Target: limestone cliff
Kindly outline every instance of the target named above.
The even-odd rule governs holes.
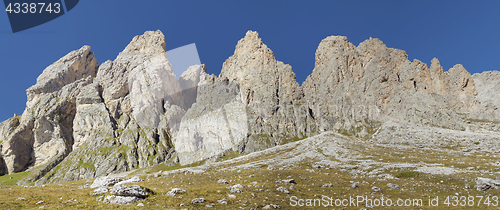
[[[39,179],[38,183],[75,180],[106,175],[112,173],[128,171],[135,168],[155,165],[164,161],[171,155],[170,135],[166,125],[160,124],[164,119],[161,101],[167,94],[180,91],[179,87],[169,63],[166,58],[165,41],[163,34],[159,31],[148,31],[144,35],[136,36],[120,55],[113,61],[107,61],[99,67],[93,83],[88,85],[77,96],[75,109],[76,113],[72,123],[75,141],[72,152],[55,168]]]
[[[9,173],[27,170],[32,173],[23,182],[35,180],[39,183],[68,181],[99,176],[157,164],[167,159],[171,153],[170,135],[166,123],[159,124],[165,120],[162,101],[170,93],[180,92],[180,88],[166,56],[164,35],[159,31],[151,32],[136,37],[114,61],[107,61],[99,66],[88,46],[72,52],[50,66],[40,75],[35,85],[27,90],[28,101],[26,109],[22,116],[9,119],[2,128],[4,139],[2,150],[3,164]],[[170,83],[165,82],[174,75]]]
[[[498,92],[500,89],[500,71],[484,71],[486,72],[478,73],[474,74],[473,77],[476,87],[478,93],[477,100],[483,105],[483,109],[472,115],[472,117],[488,121],[500,122],[500,98]]]
[[[8,123],[11,131],[5,135],[5,139],[3,143],[2,154],[7,169],[9,173],[19,172],[30,167],[38,167],[51,168],[57,164],[67,155],[72,151],[73,139],[73,119],[76,113],[76,97],[80,92],[81,88],[91,83],[96,74],[98,65],[89,46],[85,46],[80,49],[70,53],[45,69],[37,80],[37,84],[31,87],[27,90],[28,102],[22,117],[15,119],[10,119]]]
[[[342,36],[333,36],[325,38],[320,44],[316,52],[315,69],[302,85],[310,108],[319,130],[337,130],[362,136],[371,132],[379,123],[392,119],[455,129],[463,130],[468,125],[456,114],[470,112],[478,109],[477,105],[475,85],[471,75],[460,65],[456,65],[448,71],[444,72],[437,59],[432,59],[430,68],[419,60],[410,62],[405,52],[397,49],[388,48],[378,39],[371,38],[355,46]]]
[[[190,163],[219,156],[227,150],[251,152],[260,150],[283,143],[292,138],[301,138],[314,129],[314,122],[309,115],[303,93],[290,66],[276,60],[272,52],[260,39],[257,32],[248,31],[243,39],[239,40],[233,55],[226,60],[219,76],[203,74],[199,83],[196,101],[192,108],[187,111],[181,123],[179,132],[175,139],[174,144],[182,164]]]
[[[226,78],[231,82],[239,83],[242,103],[246,105],[248,110],[249,131],[251,135],[265,135],[270,137],[273,142],[280,143],[285,139],[292,138],[297,136],[301,137],[311,130],[315,130],[307,109],[303,91],[297,82],[291,66],[283,63],[275,59],[273,53],[261,40],[256,32],[249,31],[244,38],[239,41],[236,47],[234,54],[224,62],[219,78]],[[249,143],[253,141],[251,137]]]
[[[249,31],[237,44],[233,55],[225,61],[219,76],[209,75],[205,65],[191,66],[177,79],[166,55],[165,38],[161,31],[149,31],[133,38],[131,42],[114,60],[98,64],[88,45],[71,52],[45,69],[35,84],[27,90],[27,101],[24,113],[0,123],[0,174],[28,171],[29,175],[19,183],[34,182],[38,184],[86,179],[161,164],[187,164],[205,160],[215,161],[229,151],[240,152],[253,152],[331,130],[350,136],[369,137],[385,123],[395,121],[459,130],[477,131],[482,129],[497,132],[500,115],[497,90],[500,86],[500,74],[496,71],[471,75],[459,64],[445,72],[437,59],[432,59],[430,67],[418,60],[410,61],[404,51],[387,47],[380,40],[371,38],[355,46],[342,36],[330,36],[321,41],[316,52],[315,68],[302,85],[298,84],[291,66],[276,60],[272,51],[263,43],[257,32]]]

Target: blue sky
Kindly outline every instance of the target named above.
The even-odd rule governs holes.
[[[14,34],[11,31],[6,12],[0,12],[0,59],[1,63],[0,78],[0,120],[8,119],[15,113],[21,114],[25,107],[26,99],[25,90],[36,82],[38,75],[48,66],[69,52],[85,45],[90,45],[99,63],[115,59],[135,35],[143,34],[147,30],[162,30],[166,37],[168,51],[195,42],[202,63],[206,64],[209,73],[219,74],[223,62],[232,55],[237,41],[243,37],[247,30],[257,30],[266,45],[272,49],[277,59],[290,64],[297,75],[297,81],[301,84],[314,68],[314,53],[321,40],[329,35],[345,35],[356,45],[370,37],[380,38],[388,47],[398,48],[406,51],[410,60],[417,59],[429,64],[432,58],[437,57],[446,70],[459,62],[471,73],[493,70],[499,70],[500,50],[500,1],[450,1],[323,1],[269,0],[235,1],[231,0],[203,1],[186,0],[182,1],[153,0],[143,1],[112,1],[82,0],[75,8],[68,13],[46,24]]]

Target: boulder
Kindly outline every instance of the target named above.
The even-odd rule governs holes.
[[[141,186],[134,185],[129,187],[122,185],[116,185],[111,188],[110,192],[112,195],[121,196],[134,196],[140,198],[145,198],[147,197],[149,193],[145,190],[140,187]]]
[[[106,193],[110,191],[109,190],[108,187],[98,187],[100,188],[96,188],[93,192],[92,195],[101,195]]]
[[[206,202],[206,199],[202,198],[197,198],[193,199],[191,203],[194,204],[201,204]]]
[[[278,187],[276,190],[283,193],[290,194],[289,190],[284,187]]]
[[[111,187],[118,183],[123,181],[123,179],[115,178],[107,176],[103,177],[100,177],[96,178],[90,187],[91,188],[109,187]]]
[[[123,181],[121,181],[115,184],[116,185],[130,184],[133,183],[144,181],[144,180],[137,176],[136,176],[134,177],[133,177]]]
[[[111,204],[115,204],[126,205],[143,200],[143,199],[138,197],[132,196],[121,196],[109,195],[111,196],[106,196],[103,201],[105,203]]]
[[[500,180],[495,180],[487,178],[483,178],[479,177],[475,179],[476,184],[475,187],[478,191],[485,191],[491,189],[500,189]]]
[[[186,192],[187,191],[179,188],[175,188],[171,189],[168,193],[167,191],[167,195],[174,197],[178,194],[181,194]]]
[[[387,187],[391,189],[396,190],[400,188],[400,186],[396,184],[389,183],[388,182]]]

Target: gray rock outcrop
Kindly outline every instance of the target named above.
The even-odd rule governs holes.
[[[478,109],[475,97],[477,93],[473,78],[459,63],[445,73],[437,59],[432,59],[430,67],[418,60],[410,62],[405,52],[398,49],[388,48],[378,39],[370,39],[360,43],[358,47],[349,42],[346,37],[338,36],[330,36],[321,41],[316,52],[315,68],[302,85],[308,104],[309,108],[319,130],[337,130],[344,133],[364,136],[372,132],[379,123],[394,119],[420,124],[424,124],[461,130],[466,129],[466,123],[456,113],[468,113]]]
[[[472,116],[472,118],[481,119],[484,121],[500,122],[500,97],[498,97],[498,91],[500,88],[500,71],[486,71],[481,73],[475,73],[473,76],[474,81],[478,94],[476,98],[481,104],[484,108],[478,113]]]
[[[99,66],[95,81],[78,95],[76,102],[76,115],[72,122],[75,141],[73,145],[73,152],[67,156],[57,169],[49,172],[38,180],[37,183],[67,181],[92,178],[118,172],[123,172],[139,167],[151,166],[162,162],[169,157],[171,148],[169,131],[166,126],[158,126],[163,119],[161,99],[165,96],[160,90],[179,91],[177,83],[161,85],[162,79],[172,78],[172,71],[165,54],[165,42],[163,34],[159,31],[154,32],[150,31],[141,36],[137,36],[113,62],[107,61]],[[154,94],[143,94],[149,90]]]
[[[97,63],[92,52],[90,52],[90,47],[85,46],[80,49],[70,53],[45,69],[37,80],[37,84],[29,88],[27,91],[28,100],[26,109],[21,117],[15,117],[15,119],[8,120],[9,134],[4,137],[4,141],[2,149],[2,154],[8,173],[13,173],[25,170],[29,167],[36,167],[40,166],[42,171],[48,171],[54,167],[67,155],[71,152],[74,141],[72,134],[72,121],[76,113],[76,98],[84,86],[91,84],[96,74],[97,68]]]
[[[5,121],[0,123],[0,175],[9,174],[8,170],[7,165],[5,161],[2,156],[2,150],[3,146],[2,146],[5,141],[6,138],[19,126],[21,117],[16,114],[15,115],[15,116]]]
[[[161,163],[170,157],[172,147],[168,125],[159,123],[166,121],[162,102],[171,94],[182,91],[166,58],[165,41],[161,31],[151,32],[136,37],[114,61],[107,61],[99,66],[88,46],[72,52],[45,69],[38,79],[36,84],[27,90],[28,101],[26,109],[21,117],[15,117],[2,124],[1,129],[2,139],[0,173],[4,167],[6,172],[11,173],[27,170],[32,173],[19,183],[37,180],[37,184],[76,180],[95,177]],[[166,79],[174,77],[170,83],[164,83]],[[172,102],[180,101],[170,96]],[[145,97],[145,91],[151,98]]]
[[[143,199],[138,197],[132,196],[123,196],[109,195],[111,196],[106,196],[103,201],[104,203],[115,204],[126,205],[143,200]]]
[[[143,189],[139,186],[135,185],[129,187],[122,185],[116,185],[111,188],[110,193],[117,196],[132,196],[145,199],[148,195],[148,192]]]
[[[240,84],[240,95],[242,103],[247,106],[249,132],[251,135],[248,140],[247,145],[254,148],[248,148],[248,150],[259,149],[254,144],[259,145],[259,135],[268,137],[271,143],[281,143],[285,139],[305,135],[310,130],[314,130],[314,128],[309,128],[311,120],[305,105],[306,101],[291,66],[276,60],[273,53],[262,41],[259,37],[257,32],[248,31],[243,39],[239,40],[233,55],[224,62],[219,78],[227,78],[230,82],[234,82]]]
[[[202,72],[198,84],[196,101],[183,117],[178,133],[174,139],[174,143],[181,164],[187,164],[219,156],[229,150],[237,152],[253,152],[280,144],[289,139],[305,136],[312,128],[308,128],[308,124],[314,126],[314,121],[309,117],[304,96],[300,87],[290,66],[276,60],[272,52],[262,41],[258,36],[257,32],[248,31],[245,37],[239,41],[233,55],[225,61],[219,77]]]
[[[487,178],[483,178],[479,177],[475,179],[476,184],[475,187],[478,191],[485,191],[491,189],[500,189],[500,180],[495,180]]]
[[[201,204],[206,202],[206,199],[202,198],[196,198],[192,200],[191,203],[194,204]]]
[[[96,188],[93,192],[92,195],[101,195],[106,193],[110,191],[109,190],[107,187],[98,187],[100,188]]]
[[[124,185],[126,184],[143,181],[143,180],[138,177],[134,177],[126,180],[106,176],[96,178],[90,188],[97,188],[93,191],[92,195],[99,195],[104,194],[109,192],[113,195],[107,196],[104,198],[103,202],[111,204],[120,204],[124,205],[140,201],[148,197],[149,193],[148,190],[144,189],[137,185],[133,185],[129,187]]]
[[[144,180],[137,176],[133,177],[129,179],[116,183],[116,185],[121,185],[134,183],[144,181]]]
[[[185,193],[187,191],[179,188],[174,188],[172,189],[168,192],[165,194],[173,197],[174,197],[179,194]]]
[[[110,177],[106,176],[102,177],[100,177],[96,178],[90,187],[91,188],[109,187],[111,187],[118,183],[122,182],[123,180],[124,179]]]
[[[278,187],[276,190],[283,193],[289,194],[290,193],[289,190],[284,187],[280,186],[282,187]]]
[[[396,184],[389,183],[388,182],[387,187],[391,189],[396,190],[400,188],[400,186]]]

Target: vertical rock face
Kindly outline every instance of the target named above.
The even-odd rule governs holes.
[[[252,152],[273,146],[282,143],[287,139],[305,136],[309,131],[314,129],[314,122],[308,113],[306,101],[303,93],[290,66],[276,60],[272,52],[260,39],[257,32],[248,31],[243,39],[239,40],[233,55],[225,61],[219,77],[203,74],[198,85],[196,103],[188,110],[182,120],[179,132],[174,142],[181,164],[185,164],[220,155],[227,150]]]
[[[262,41],[258,36],[257,32],[248,31],[245,37],[238,42],[233,56],[227,59],[223,65],[219,78],[226,78],[231,82],[237,82],[240,86],[241,101],[247,106],[250,132],[253,135],[267,135],[274,141],[279,143],[283,139],[303,135],[308,131],[307,126],[310,118],[307,114],[306,100],[292,70],[291,66],[287,65],[275,60],[273,53]]]
[[[163,103],[167,100],[171,103],[178,103],[183,100],[175,95],[173,95],[182,91],[170,64],[167,59],[165,53],[162,53],[147,60],[143,63],[134,68],[129,76],[130,101],[132,108],[132,115],[141,126],[142,127],[158,127],[160,116],[164,111]]]
[[[26,109],[21,117],[17,119],[16,125],[10,128],[9,134],[5,136],[5,140],[2,149],[2,155],[9,173],[19,172],[31,166],[53,167],[51,163],[58,163],[57,159],[66,155],[70,152],[73,144],[72,129],[72,123],[75,113],[75,99],[82,87],[92,82],[92,78],[96,75],[97,67],[97,63],[92,52],[90,52],[90,47],[85,46],[80,49],[70,53],[45,69],[38,79],[36,84],[27,90],[28,101]]]
[[[19,126],[20,122],[20,117],[16,114],[15,116],[1,123],[0,124],[0,175],[8,174],[8,169],[5,161],[1,152],[3,147],[3,143],[8,142],[6,141],[5,141],[10,134]]]
[[[320,44],[316,52],[315,69],[302,85],[310,108],[320,130],[327,130],[334,129],[362,135],[369,133],[371,128],[379,122],[389,119],[396,119],[400,120],[446,127],[456,129],[464,129],[464,122],[455,114],[461,112],[470,112],[476,108],[475,94],[477,94],[472,77],[461,65],[456,65],[447,72],[443,72],[438,60],[433,58],[430,69],[425,64],[417,60],[410,62],[405,52],[397,49],[387,48],[380,40],[371,38],[363,42],[357,47],[348,41],[346,37],[338,36],[332,36],[324,39]]]
[[[182,90],[190,89],[195,88],[197,87],[199,82],[200,82],[200,76],[204,73],[206,73],[206,67],[203,63],[202,65],[195,65],[191,66],[184,72],[182,74],[179,79],[179,84]]]
[[[28,100],[26,109],[22,116],[13,118],[2,124],[2,153],[0,163],[0,172],[13,173],[27,169],[32,172],[23,182],[38,180],[37,183],[68,181],[94,177],[141,167],[150,166],[162,162],[169,157],[171,147],[170,132],[164,115],[165,111],[163,106],[166,99],[177,100],[169,95],[182,91],[166,57],[165,42],[163,34],[159,31],[150,31],[141,36],[136,36],[115,61],[108,61],[99,66],[88,46],[72,52],[47,68],[39,77],[35,85],[27,90]]]
[[[148,31],[143,35],[134,37],[130,44],[121,52],[113,62],[107,61],[98,68],[97,79],[102,87],[103,91],[102,96],[106,104],[110,104],[112,114],[120,114],[114,112],[120,112],[116,108],[119,103],[128,103],[128,101],[123,99],[129,94],[129,77],[134,68],[135,68],[152,58],[161,57],[166,52],[164,35],[159,31]]]
[[[477,100],[486,106],[494,108],[500,108],[500,99],[497,92],[500,88],[500,71],[486,71],[481,73],[477,73],[473,75],[474,83],[478,93]]]
[[[203,63],[202,65],[194,65],[190,67],[184,72],[182,74],[179,79],[179,84],[182,90],[182,96],[184,100],[184,109],[187,110],[191,108],[192,104],[196,102],[197,94],[197,90],[198,84],[200,80],[201,75],[206,74],[206,67]]]
[[[478,93],[477,99],[481,104],[484,108],[474,115],[476,118],[483,119],[491,121],[500,121],[500,97],[498,97],[498,91],[500,88],[500,71],[486,71],[481,73],[477,73],[473,75],[474,83]]]
[[[239,85],[235,83],[204,73],[197,89],[198,92],[196,101],[183,117],[177,134],[173,142],[181,164],[187,164],[213,157],[220,155],[227,150],[240,151],[248,134],[248,125],[246,107],[241,100]]]
[[[114,138],[113,125],[112,120],[100,95],[99,94],[99,86],[97,82],[84,87],[81,93],[77,96],[76,103],[76,113],[73,122],[73,136],[74,138],[73,151],[86,142],[94,138],[98,137],[106,139]]]
[[[37,79],[37,83],[27,90],[28,102],[32,101],[37,96],[41,94],[54,92],[59,90],[66,85],[74,82],[82,78],[85,78],[89,76],[94,77],[96,76],[98,64],[94,56],[93,52],[91,52],[89,46],[85,46],[80,49],[72,52],[63,57],[53,64],[46,68],[43,72]]]
[[[128,171],[135,168],[155,165],[167,159],[171,153],[170,132],[167,126],[159,125],[165,121],[163,104],[162,103],[169,95],[180,91],[179,85],[166,57],[165,42],[164,35],[159,31],[148,31],[143,35],[134,37],[130,44],[119,55],[114,61],[107,61],[99,67],[94,83],[90,84],[77,96],[76,115],[73,122],[75,142],[72,153],[67,156],[56,169],[52,170],[39,179],[38,183],[76,180],[106,175],[111,173]]]

